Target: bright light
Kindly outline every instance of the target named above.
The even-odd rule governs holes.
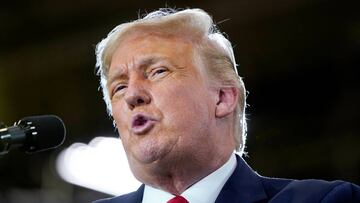
[[[112,195],[119,195],[131,192],[137,189],[141,183],[135,179],[130,170],[125,153],[122,146],[120,139],[103,137],[95,137],[88,145],[81,143],[75,143],[68,148],[61,152],[57,159],[57,171],[62,178],[68,182],[81,186]]]

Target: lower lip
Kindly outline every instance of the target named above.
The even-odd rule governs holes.
[[[155,125],[155,121],[151,120],[149,120],[143,125],[139,126],[135,126],[131,128],[132,133],[133,133],[137,135],[141,135],[145,134],[151,130],[154,126]]]

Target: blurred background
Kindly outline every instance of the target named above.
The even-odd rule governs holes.
[[[58,149],[31,155],[15,150],[0,157],[0,203],[83,203],[110,196],[103,193],[70,184],[61,179],[55,169],[56,158],[61,151],[75,142],[87,143],[97,136],[117,136],[108,117],[94,70],[95,62],[94,47],[115,25],[137,19],[139,13],[149,12],[160,7],[168,6],[173,8],[200,7],[212,15],[222,31],[226,33],[233,44],[240,74],[243,78],[249,94],[247,100],[248,136],[246,160],[260,175],[299,179],[314,178],[329,180],[340,179],[360,184],[360,106],[360,88],[358,71],[360,63],[360,1],[311,0],[273,1],[262,0],[196,1],[163,1],[158,0],[122,1],[107,0],[89,1],[58,1],[41,0],[37,1],[0,1],[0,121],[9,126],[26,115],[55,114],[64,119],[67,129],[67,138],[64,144]]]

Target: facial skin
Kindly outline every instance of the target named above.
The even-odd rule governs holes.
[[[236,105],[237,92],[233,88],[225,89],[214,87],[208,77],[192,43],[187,39],[177,36],[165,36],[153,33],[139,32],[121,41],[113,55],[109,71],[107,87],[110,95],[113,115],[131,168],[136,178],[144,183],[164,190],[174,194],[180,194],[191,185],[215,170],[227,161],[235,147],[232,135],[231,113]],[[236,103],[225,106],[221,106],[222,100],[225,100]]]

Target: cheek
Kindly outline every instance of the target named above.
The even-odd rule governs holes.
[[[124,132],[124,130],[128,125],[129,121],[127,121],[128,115],[129,113],[125,107],[125,102],[121,101],[115,101],[117,102],[112,102],[112,111],[114,120],[118,128],[119,132]]]
[[[176,85],[167,88],[162,92],[162,96],[158,97],[158,106],[160,110],[164,113],[167,118],[167,122],[171,124],[176,122],[180,129],[192,125],[196,125],[209,119],[211,115],[211,110],[210,101],[209,95],[205,94],[205,91],[201,89],[199,84],[197,84],[192,86]]]

